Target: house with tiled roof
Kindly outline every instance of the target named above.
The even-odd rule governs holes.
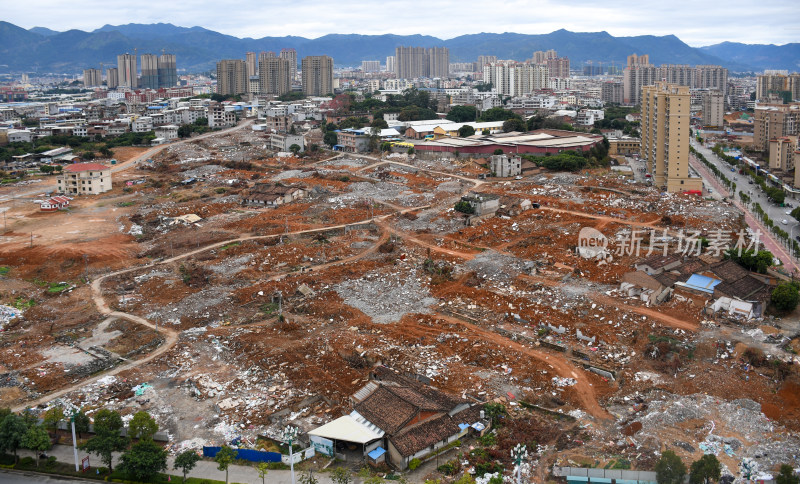
[[[91,195],[106,192],[112,190],[111,170],[108,166],[97,163],[75,163],[64,167],[62,173],[57,176],[57,192],[71,195]]]
[[[351,413],[309,432],[312,442],[331,441],[335,446],[345,442],[361,444],[364,456],[369,456],[371,462],[377,460],[373,455],[384,459],[398,469],[405,469],[414,458],[420,459],[462,437],[471,431],[481,433],[487,431],[490,424],[481,416],[482,405],[442,392],[418,380],[395,372],[379,365],[370,373],[370,381],[350,397],[354,405]]]

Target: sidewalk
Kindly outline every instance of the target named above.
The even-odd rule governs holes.
[[[255,468],[251,466],[231,465],[229,471],[229,483],[256,484],[262,483]],[[187,476],[205,479],[225,480],[225,472],[217,470],[217,464],[211,461],[201,460]],[[56,457],[58,461],[66,463],[74,463],[72,445],[55,445],[47,454]],[[270,470],[267,475],[265,481],[272,484],[291,484],[291,472],[287,470]],[[89,454],[91,466],[95,468],[102,466],[98,456],[78,450],[79,461]],[[329,472],[315,472],[314,477],[319,480],[319,484],[332,484]],[[167,463],[167,473],[177,476],[182,476],[181,469],[173,469],[174,457],[169,457]],[[119,455],[115,453],[114,468],[119,464]],[[295,475],[297,483],[302,473],[296,470]]]

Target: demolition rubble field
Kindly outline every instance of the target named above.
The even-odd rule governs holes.
[[[622,253],[600,261],[577,256],[578,234],[585,226],[598,230],[613,242],[633,230],[667,233],[741,229],[741,214],[727,203],[661,193],[649,187],[627,183],[605,169],[573,174],[538,171],[519,180],[480,179],[481,162],[318,154],[303,159],[266,152],[264,139],[249,130],[168,147],[152,160],[115,177],[113,190],[97,197],[77,200],[67,212],[37,213],[30,201],[18,201],[0,246],[0,329],[0,404],[19,408],[29,404],[79,406],[91,413],[104,406],[129,415],[147,409],[169,434],[171,450],[226,442],[237,437],[254,444],[258,435],[274,436],[289,421],[307,431],[349,411],[349,396],[366,383],[370,367],[379,363],[427,378],[442,390],[484,401],[498,400],[523,419],[523,404],[565,415],[551,425],[582,429],[550,450],[538,466],[625,458],[635,468],[652,469],[655,452],[671,448],[687,459],[714,451],[733,473],[744,460],[768,471],[798,448],[800,379],[793,365],[787,373],[769,365],[746,365],[747,349],[756,348],[768,357],[790,358],[783,347],[796,336],[795,316],[736,323],[711,321],[692,301],[675,299],[651,307],[619,290],[621,279],[639,258]],[[243,203],[255,183],[302,187],[306,195],[276,207],[260,208]],[[453,206],[470,191],[499,196],[498,213],[471,224]],[[525,200],[540,206],[526,209]]]

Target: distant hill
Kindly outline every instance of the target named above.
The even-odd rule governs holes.
[[[771,44],[767,45],[757,44],[746,44],[730,42],[725,42],[718,44],[699,48],[703,51],[715,56],[727,59],[733,62],[746,64],[758,71],[766,69],[784,69],[794,72],[800,71],[800,43],[792,43],[779,46]]]
[[[800,43],[781,46],[725,43],[701,48],[690,47],[673,35],[661,36],[614,37],[606,32],[578,33],[562,29],[547,34],[483,33],[464,35],[448,40],[422,35],[392,35],[329,34],[315,39],[294,36],[254,38],[237,38],[200,27],[180,27],[168,23],[148,24],[106,25],[91,32],[76,30],[57,32],[44,27],[37,27],[27,30],[0,20],[0,65],[0,72],[49,72],[78,73],[85,68],[114,65],[118,54],[131,52],[159,54],[163,51],[176,54],[179,69],[189,72],[200,72],[213,69],[217,60],[228,58],[244,58],[247,51],[279,51],[283,48],[296,48],[299,59],[308,55],[330,55],[338,66],[357,66],[363,60],[385,60],[397,46],[444,46],[450,49],[451,62],[467,62],[476,60],[478,55],[495,55],[501,59],[525,60],[531,58],[535,50],[556,49],[561,56],[569,57],[574,69],[587,63],[624,67],[627,56],[633,53],[650,55],[651,62],[658,64],[721,64],[734,71],[762,70],[766,68],[797,70],[800,65]]]
[[[31,32],[36,33],[45,36],[49,36],[58,34],[60,32],[44,27],[34,27],[28,30]]]

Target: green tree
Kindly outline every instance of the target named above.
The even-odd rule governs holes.
[[[409,155],[413,155],[415,152],[415,148],[413,147],[409,147],[407,151],[408,156]]]
[[[500,148],[498,148],[494,150],[493,155],[500,155],[504,154],[503,150]]]
[[[464,125],[459,128],[458,133],[459,137],[466,137],[471,136],[475,134],[475,130],[472,126],[468,125]]]
[[[789,283],[781,283],[773,290],[770,301],[778,310],[788,312],[795,309],[800,301],[800,292],[798,292],[798,283],[794,282]]]
[[[680,457],[676,455],[673,451],[667,449],[661,456],[657,462],[655,467],[656,477],[658,484],[683,484],[687,469]]]
[[[8,414],[0,424],[0,451],[6,452],[11,451],[14,455],[16,461],[17,449],[21,447],[21,443],[27,432],[28,427],[20,416],[13,414]]]
[[[228,471],[229,467],[236,457],[236,452],[231,448],[225,445],[223,445],[219,452],[218,452],[214,458],[214,460],[218,465],[218,470],[225,471],[225,480],[226,484],[228,483]]]
[[[375,118],[370,125],[371,128],[384,129],[388,129],[389,127],[388,123],[381,117],[379,118]]]
[[[29,428],[21,440],[20,445],[22,447],[33,451],[37,467],[39,466],[39,462],[38,453],[49,450],[51,447],[51,442],[50,437],[45,429],[37,424]]]
[[[132,439],[147,440],[151,440],[154,434],[157,432],[159,427],[155,420],[145,411],[139,411],[132,418],[128,425],[128,436]]]
[[[39,420],[37,415],[30,407],[26,407],[20,414],[21,419],[22,418],[23,422],[27,428],[33,425],[37,425]]]
[[[454,209],[459,212],[467,214],[473,214],[474,212],[474,208],[469,202],[462,200],[455,204]]]
[[[350,471],[342,467],[338,467],[332,471],[331,475],[331,479],[333,482],[333,484],[351,484],[352,478]]]
[[[495,107],[487,110],[482,113],[478,121],[486,122],[497,121],[504,121],[513,118],[521,119],[519,115],[509,110],[499,107]]]
[[[313,476],[313,471],[308,471],[304,473],[303,473],[299,479],[297,480],[302,484],[319,484],[319,483],[318,479]]]
[[[55,434],[57,431],[58,425],[64,418],[64,413],[62,407],[52,407],[44,413],[43,419],[43,423],[44,427],[50,430]]]
[[[331,147],[332,147],[337,144],[338,144],[338,137],[336,132],[332,131],[327,131],[324,136],[323,139],[324,143]]]
[[[522,119],[518,118],[510,118],[503,123],[503,130],[506,132],[510,132],[514,131],[519,132],[526,132],[526,123]]]
[[[150,439],[146,439],[138,442],[132,446],[130,450],[122,454],[121,459],[120,470],[121,470],[138,481],[143,482],[149,481],[159,473],[167,469],[167,452],[160,446]]]
[[[458,105],[452,107],[449,113],[447,114],[446,119],[459,123],[474,122],[477,118],[477,109],[473,106],[464,106]]]
[[[117,412],[106,409],[102,409],[95,414],[94,425],[95,436],[90,439],[84,444],[80,446],[81,449],[98,456],[103,464],[108,467],[110,472],[113,472],[113,453],[123,451],[128,448],[129,439],[120,435],[123,424],[121,417]]]
[[[499,403],[485,403],[484,408],[485,416],[491,420],[492,426],[496,426],[499,422],[499,419],[507,414],[505,406]]]
[[[7,416],[11,414],[12,413],[10,408],[6,407],[2,407],[1,409],[0,407],[0,423]]]
[[[181,125],[178,129],[178,133],[177,133],[180,138],[186,138],[190,137],[193,131],[193,130],[191,125]]]
[[[80,439],[83,433],[88,433],[90,425],[90,420],[82,411],[78,411],[74,416],[75,429],[78,437]]]
[[[776,477],[776,484],[800,484],[800,477],[794,474],[792,466],[785,464],[781,465],[779,473]]]
[[[709,454],[705,454],[698,460],[691,464],[690,473],[690,484],[707,484],[712,481],[718,481],[721,475],[721,465],[716,456]]]
[[[173,469],[181,469],[183,476],[183,482],[185,482],[187,475],[196,465],[196,464],[201,458],[194,450],[186,450],[185,451],[177,455],[174,462]]]
[[[295,155],[296,155],[300,152],[301,148],[300,146],[296,144],[292,144],[289,148],[290,152],[291,152]]]
[[[270,468],[269,464],[266,462],[261,462],[257,464],[256,469],[258,473],[258,475],[262,480],[262,484],[265,484],[265,478]]]

